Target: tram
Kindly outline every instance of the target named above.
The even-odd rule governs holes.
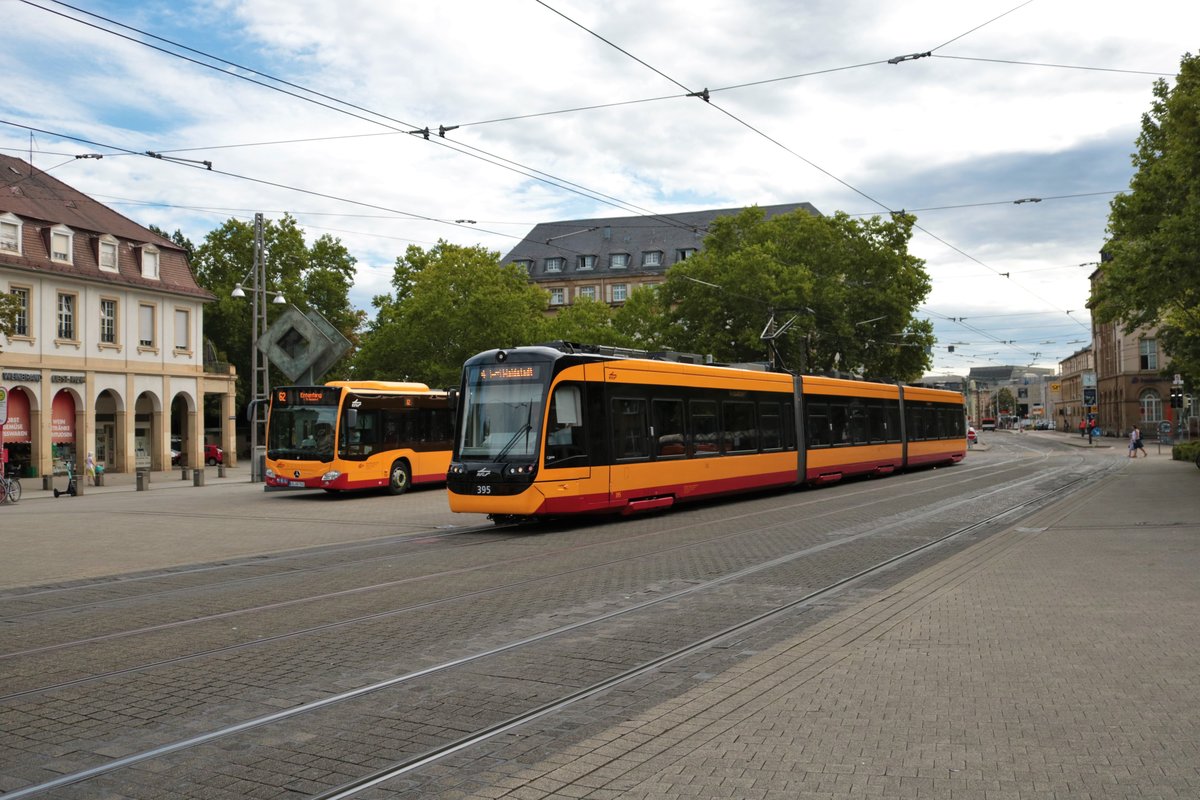
[[[465,362],[453,453],[447,478],[450,508],[458,512],[484,513],[500,519],[595,513],[627,513],[668,507],[689,500],[775,487],[824,484],[859,475],[884,475],[904,469],[958,463],[967,450],[963,397],[951,391],[698,363],[695,356],[634,357],[619,349],[557,344],[484,351]]]

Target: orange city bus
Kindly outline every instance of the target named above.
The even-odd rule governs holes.
[[[268,487],[323,489],[330,492],[386,487],[391,494],[400,494],[416,483],[445,482],[453,439],[452,394],[419,383],[376,381],[332,381],[323,385],[280,387],[272,390],[266,437],[267,446],[264,480]]]

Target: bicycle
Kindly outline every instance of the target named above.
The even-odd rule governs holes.
[[[19,477],[11,477],[4,475],[0,477],[0,502],[16,503],[20,500],[22,493],[21,483]]]

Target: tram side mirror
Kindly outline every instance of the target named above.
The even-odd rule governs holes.
[[[581,424],[581,394],[578,386],[559,386],[555,391],[554,397],[555,413],[555,422],[561,426],[577,426]]]

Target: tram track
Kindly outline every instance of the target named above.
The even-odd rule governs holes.
[[[872,530],[826,542],[725,574],[712,580],[553,629],[463,658],[449,661],[297,707],[191,737],[10,793],[9,798],[29,796],[86,780],[146,761],[197,747],[224,738],[288,720],[471,663],[575,632],[586,626],[595,625],[713,589],[823,551],[876,535],[882,530]],[[398,776],[477,743],[599,693],[748,628],[805,603],[813,603],[846,586],[944,543],[1037,505],[1044,504],[1090,480],[1097,479],[1095,475],[1074,478],[1050,492],[1030,496],[995,513],[797,598],[627,669],[556,700],[514,716],[505,721],[394,764],[322,797],[343,797]],[[994,495],[1006,497],[1046,477],[1042,474],[1017,483],[1006,483],[993,489]],[[983,496],[975,495],[929,509],[930,517],[966,503],[977,504]],[[763,534],[762,528],[750,533]]]
[[[493,593],[519,589],[535,582],[555,580],[582,571],[607,568],[635,558],[648,558],[688,548],[707,546],[719,541],[759,535],[762,529],[756,528],[648,551],[625,558],[599,562],[575,569],[553,573],[398,608],[387,609],[224,647],[214,648],[56,684],[0,695],[0,701],[59,689],[215,654],[236,651],[385,617],[426,610],[444,603],[455,603]],[[396,587],[417,582],[446,580],[472,572],[501,571],[527,561],[544,559],[556,553],[613,546],[612,540],[598,540],[590,543],[469,566],[254,606],[63,642],[0,654],[0,661],[31,656],[240,617]],[[814,496],[783,508],[798,511],[808,506],[822,504],[822,497]],[[972,479],[956,475],[957,480],[947,483],[941,477],[932,488],[941,491],[948,486],[962,486]],[[674,527],[632,538],[649,538],[671,533]],[[461,529],[447,536],[481,532],[492,528]],[[781,509],[773,508],[749,515],[776,513]],[[821,513],[821,517],[842,513],[835,510]],[[865,488],[851,494],[875,493]],[[391,554],[376,559],[394,559],[397,555]],[[318,569],[340,568],[346,564],[339,564]],[[892,501],[878,500],[874,503],[887,503]],[[496,528],[518,526],[510,524]]]

